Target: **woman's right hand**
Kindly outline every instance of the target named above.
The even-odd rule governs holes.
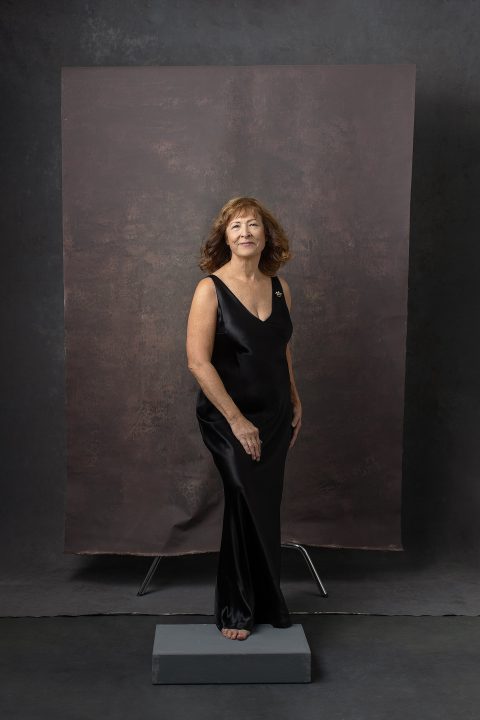
[[[240,415],[230,422],[230,426],[234,435],[240,442],[247,453],[251,455],[253,460],[260,461],[261,445],[261,441],[259,435],[259,431],[257,427],[243,415]]]

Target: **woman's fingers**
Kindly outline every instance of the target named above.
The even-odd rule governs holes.
[[[248,438],[247,443],[249,450],[249,452],[254,460],[259,460],[260,456],[260,440],[258,436],[253,435]]]
[[[245,440],[247,447],[247,452],[251,455],[253,460],[259,460],[261,451],[260,443],[260,439],[258,434],[254,433],[246,436]]]
[[[231,424],[231,428],[234,434],[240,442],[247,453],[255,460],[259,460],[261,452],[261,442],[258,428],[246,418],[244,416],[235,419]]]
[[[289,449],[293,446],[296,440],[299,431],[301,426],[301,420],[299,420],[296,425],[292,427],[292,431],[293,431],[291,439],[289,446]]]

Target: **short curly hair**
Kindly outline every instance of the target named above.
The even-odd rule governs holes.
[[[198,264],[202,271],[211,273],[227,263],[231,256],[231,251],[226,243],[226,227],[231,218],[241,214],[247,210],[252,210],[256,218],[259,214],[263,222],[266,242],[259,261],[259,268],[265,275],[275,275],[278,269],[289,261],[294,256],[289,248],[289,241],[281,225],[264,205],[254,197],[240,196],[231,199],[224,205],[214,219],[207,238],[200,251],[200,258]]]

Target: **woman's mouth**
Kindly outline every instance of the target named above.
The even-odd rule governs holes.
[[[239,244],[241,245],[252,245],[254,244],[253,241],[249,241],[245,242]]]

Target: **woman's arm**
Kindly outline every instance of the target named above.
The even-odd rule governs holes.
[[[294,429],[289,447],[290,449],[294,444],[301,426],[302,408],[300,399],[295,382],[293,368],[293,361],[290,342],[288,342],[286,350],[286,354],[289,371],[290,381],[290,391],[294,414],[292,421],[292,425]],[[292,305],[292,299],[290,289],[286,280],[279,276],[284,293],[287,306],[290,312]]]
[[[261,455],[261,445],[259,433],[259,429],[249,420],[243,414],[227,391],[221,378],[211,361],[215,338],[217,315],[217,296],[213,280],[204,277],[197,285],[192,301],[187,327],[186,349],[189,369],[195,377],[205,395],[224,416],[229,424],[233,433],[253,460],[259,460]]]
[[[227,391],[216,369],[211,362],[216,327],[217,307],[216,291],[212,281],[205,278],[198,282],[193,298],[188,318],[187,329],[186,348],[188,367],[196,379],[205,395],[224,416],[230,424],[241,412]]]
[[[300,401],[298,392],[295,383],[293,369],[293,362],[290,344],[290,341],[287,345],[286,353],[289,370],[290,380],[290,384],[291,398],[293,403]]]

